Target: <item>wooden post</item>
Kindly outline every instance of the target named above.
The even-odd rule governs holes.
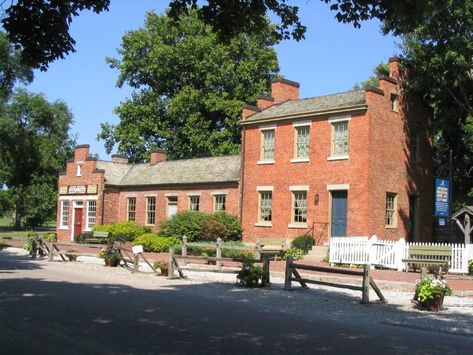
[[[222,240],[220,237],[217,239],[216,248],[216,256],[217,258],[221,258],[222,256]],[[217,260],[216,265],[218,270],[221,270],[222,266],[221,264],[222,264],[220,260]]]
[[[139,273],[139,254],[134,254],[133,270],[132,273]]]
[[[31,255],[32,259],[36,259],[37,255],[37,241],[33,239],[31,245]]]
[[[49,261],[52,261],[53,260],[54,244],[52,240],[51,241],[50,248]]]
[[[263,269],[262,286],[265,287],[270,287],[271,283],[270,282],[270,262],[269,255],[264,255],[263,260]]]
[[[364,264],[363,271],[362,295],[362,299],[361,303],[364,304],[368,304],[369,302],[369,289],[371,277],[370,274],[370,264]]]
[[[261,258],[261,243],[259,242],[257,242],[255,246],[255,260],[260,260]]]
[[[168,272],[168,278],[173,278],[174,276],[174,249],[171,247],[169,250],[170,257],[169,258],[168,267],[169,271]]]
[[[292,290],[291,286],[292,270],[292,266],[293,260],[291,256],[288,256],[287,260],[286,260],[285,279],[284,289],[287,290]]]
[[[187,236],[184,235],[183,238],[182,249],[181,247],[182,253],[181,251],[182,256],[187,256],[187,246],[188,240]],[[183,259],[182,261],[182,265],[185,266],[187,265],[187,263],[186,259]]]

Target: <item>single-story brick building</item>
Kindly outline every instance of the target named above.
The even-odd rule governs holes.
[[[68,162],[66,172],[59,176],[58,217],[58,235],[60,240],[73,240],[80,232],[89,230],[96,224],[132,220],[156,230],[159,222],[180,210],[223,211],[239,216],[242,222],[244,242],[254,242],[257,237],[280,237],[293,238],[306,233],[313,234],[318,244],[327,243],[332,236],[376,235],[381,238],[396,239],[403,237],[411,241],[426,241],[432,239],[432,207],[433,201],[432,146],[428,128],[431,112],[417,99],[407,95],[402,91],[398,59],[390,59],[390,76],[381,78],[377,87],[312,98],[299,99],[299,83],[284,79],[273,79],[271,97],[260,97],[257,106],[244,106],[242,114],[242,156],[234,156],[165,161],[165,152],[158,150],[151,152],[150,164],[129,164],[125,156],[114,155],[111,162],[90,158],[88,145],[76,147],[73,161]]]

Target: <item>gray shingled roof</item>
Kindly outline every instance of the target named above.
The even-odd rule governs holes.
[[[241,156],[223,156],[217,157],[190,159],[160,162],[154,165],[146,164],[128,164],[100,161],[97,164],[97,168],[105,170],[106,185],[134,186],[147,185],[197,184],[202,183],[233,182],[240,180],[240,172]]]
[[[314,113],[351,107],[366,104],[365,95],[365,90],[353,90],[324,96],[284,102],[270,107],[262,111],[252,115],[246,120],[247,122],[264,120],[278,117],[289,116],[294,116],[304,114]]]

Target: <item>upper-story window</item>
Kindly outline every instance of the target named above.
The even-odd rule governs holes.
[[[391,94],[390,96],[391,106],[391,110],[395,112],[399,112],[399,100],[398,95],[394,94]]]
[[[297,160],[301,159],[304,160],[309,159],[310,148],[310,125],[306,123],[307,124],[301,124],[295,125],[295,151],[294,158]]]
[[[348,131],[350,117],[344,117],[331,119],[329,121],[331,124],[331,155],[328,160],[344,159],[348,159],[349,138]]]
[[[260,128],[261,134],[261,144],[260,159],[259,163],[274,163],[275,153],[275,126],[268,126]]]
[[[76,167],[76,176],[82,176],[83,169],[83,165],[82,163],[78,163]]]

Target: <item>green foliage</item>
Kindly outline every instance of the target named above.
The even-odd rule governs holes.
[[[110,240],[115,241],[133,241],[139,236],[146,232],[144,228],[136,223],[131,221],[124,222],[120,222],[113,224],[97,225],[93,227],[93,231],[103,231],[111,233]]]
[[[13,200],[10,192],[6,190],[2,190],[0,187],[0,217],[2,217],[6,215],[7,214],[11,214],[11,212],[13,205]]]
[[[304,235],[294,239],[291,243],[291,247],[299,249],[302,250],[304,254],[306,254],[311,250],[313,245],[314,245],[314,240],[312,236],[310,235]]]
[[[105,260],[119,260],[120,258],[120,254],[119,250],[115,245],[113,242],[109,242],[106,247],[102,248],[99,254],[99,257]]]
[[[212,29],[201,21],[194,10],[187,15],[183,15],[176,21],[166,16],[149,12],[142,28],[127,33],[123,38],[118,59],[108,59],[109,66],[120,70],[117,86],[129,85],[135,90],[130,98],[120,104],[115,110],[121,120],[118,125],[102,124],[102,131],[98,138],[104,139],[108,153],[118,144],[118,153],[126,154],[134,162],[149,159],[149,151],[153,148],[163,148],[167,150],[167,159],[174,159],[239,154],[241,136],[240,117],[243,102],[255,103],[258,96],[268,91],[271,80],[279,70],[276,53],[272,47],[275,43],[271,35],[271,27],[266,19],[257,33],[240,35],[224,43],[219,41]]]
[[[161,237],[153,233],[146,233],[139,236],[134,240],[133,245],[143,245],[144,251],[149,252],[167,252],[172,247],[177,246],[181,244],[181,240],[179,238],[171,237]]]
[[[243,264],[241,269],[237,275],[238,284],[245,287],[257,287],[261,280],[264,275],[263,269],[259,267],[254,265],[253,261],[245,261]]]
[[[304,255],[304,251],[298,248],[293,247],[288,249],[284,252],[283,259],[283,260],[287,260],[287,259],[290,255],[293,259],[294,260],[299,260],[303,259]]]
[[[43,236],[43,240],[47,242],[56,242],[57,240],[56,234],[54,233],[47,233],[47,234]]]
[[[76,236],[76,242],[79,243],[85,243],[86,239],[88,239],[92,237],[93,233],[94,232],[86,231]],[[97,227],[99,227],[98,225]]]
[[[237,259],[253,259],[254,257],[254,252],[250,251],[241,250],[223,249],[222,250],[222,257],[232,258]],[[240,241],[229,241],[223,243],[223,247],[228,246],[244,246],[244,244]]]
[[[469,275],[473,275],[473,259],[471,260],[469,260],[469,265],[468,263],[469,267],[468,269],[469,271]]]
[[[241,239],[241,227],[238,218],[222,212],[213,213],[193,212],[186,211],[184,212],[179,212],[170,219],[163,221],[160,226],[159,235],[167,237],[176,236],[182,238],[183,235],[187,236],[189,242],[200,241],[198,240],[216,241],[219,236],[223,241]]]
[[[452,294],[452,289],[447,285],[446,281],[442,278],[438,276],[432,277],[434,276],[427,276],[418,282],[416,286],[416,294],[421,302],[441,296],[450,295]]]
[[[26,241],[24,245],[23,246],[24,249],[31,253],[33,249],[33,243],[37,243],[39,241],[40,237],[38,233],[30,232],[26,235]]]
[[[374,75],[369,77],[368,79],[360,83],[358,83],[354,85],[354,89],[366,89],[369,87],[378,87],[379,83],[379,78],[383,76],[389,76],[389,67],[388,63],[380,63],[373,69],[373,73]]]

